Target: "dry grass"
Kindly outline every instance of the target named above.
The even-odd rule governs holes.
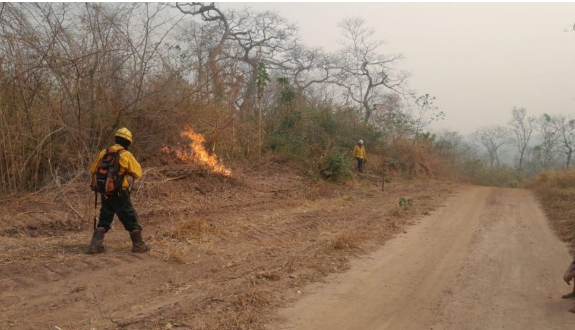
[[[330,250],[348,250],[359,249],[361,242],[368,238],[365,233],[357,232],[352,232],[348,230],[345,230],[327,243],[327,248]]]
[[[532,189],[536,194],[547,215],[549,220],[561,239],[570,244],[571,252],[575,254],[575,169],[550,172],[544,172],[532,178],[528,184],[528,188]]]
[[[402,206],[396,205],[398,206],[394,206],[389,212],[390,215],[395,218],[402,218],[410,214],[411,214],[412,207],[408,205],[404,205]]]
[[[197,250],[203,253],[212,255],[213,254],[217,254],[218,252],[218,250],[216,246],[213,242],[209,240],[207,240],[200,242],[200,243]]]
[[[251,289],[236,294],[232,302],[231,308],[221,313],[217,321],[209,325],[204,329],[231,330],[259,330],[263,328],[263,324],[269,319],[265,311],[273,307],[272,300],[269,292],[261,290]]]
[[[388,213],[392,216],[396,218],[397,218],[401,217],[404,212],[402,212],[406,209],[404,207],[396,206]]]
[[[175,223],[170,226],[165,227],[163,233],[163,237],[171,238],[180,241],[186,241],[194,239],[199,239],[203,236],[206,231],[206,225],[204,220],[200,218],[195,218],[189,219],[185,218],[175,222]]]
[[[188,253],[191,251],[191,247],[187,244],[171,241],[166,244],[163,250],[164,254],[162,259],[165,261],[172,261],[178,263],[185,264],[187,260]]]
[[[264,272],[260,272],[256,273],[255,277],[259,279],[264,279],[272,281],[279,281],[281,278],[281,273],[278,271],[262,271]]]
[[[188,262],[188,257],[194,248],[201,252],[208,254],[212,254],[216,251],[212,243],[206,233],[215,232],[212,226],[206,225],[205,219],[199,218],[181,218],[164,225],[161,229],[153,238],[154,249],[162,254],[162,260],[184,264]]]
[[[271,300],[267,296],[267,292],[254,290],[249,290],[251,291],[242,292],[237,295],[235,304],[240,310],[261,309],[269,305]]]

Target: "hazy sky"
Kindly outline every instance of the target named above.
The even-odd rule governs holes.
[[[387,44],[382,48],[382,52],[404,53],[405,59],[400,66],[413,73],[408,86],[420,94],[428,93],[437,97],[437,104],[446,114],[446,119],[435,127],[446,127],[467,134],[482,126],[496,123],[505,124],[508,120],[513,106],[525,107],[531,115],[546,113],[575,115],[575,32],[571,30],[575,21],[575,3],[337,3],[220,3],[221,8],[241,8],[247,6],[259,10],[275,10],[291,22],[297,23],[302,41],[309,46],[320,46],[329,51],[338,49],[337,39],[341,35],[336,23],[346,17],[361,17],[374,29],[378,38],[386,40]]]

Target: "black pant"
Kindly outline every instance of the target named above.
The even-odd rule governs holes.
[[[364,159],[359,157],[356,157],[358,163],[357,168],[359,172],[363,172],[363,167]]]
[[[122,190],[119,195],[106,196],[102,196],[102,205],[100,211],[98,226],[110,230],[115,214],[117,214],[124,227],[127,231],[142,230],[142,228],[138,222],[138,216],[134,208],[130,198],[130,193],[126,190]]]

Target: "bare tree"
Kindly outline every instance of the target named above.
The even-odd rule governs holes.
[[[508,132],[506,128],[502,126],[496,125],[485,127],[478,130],[472,134],[472,138],[476,141],[480,143],[487,151],[488,161],[490,167],[500,166],[500,148],[509,142]]]
[[[286,75],[293,77],[294,84],[300,92],[306,92],[310,86],[316,84],[321,84],[325,83],[336,74],[336,59],[331,55],[318,48],[309,48],[302,45],[295,45],[286,55],[286,60],[283,65]]]
[[[460,157],[466,156],[466,151],[468,147],[466,142],[461,134],[455,131],[441,130],[435,136],[435,142],[433,146],[433,151],[446,161],[456,161]]]
[[[560,138],[560,134],[559,134],[554,126],[553,120],[551,116],[547,114],[544,114],[535,121],[535,129],[540,133],[543,140],[541,144],[534,149],[539,155],[540,160],[542,163],[542,169],[547,170],[552,163],[555,157],[559,150],[558,142]]]
[[[339,73],[330,81],[346,90],[346,98],[359,106],[363,116],[363,122],[368,123],[375,108],[375,104],[380,101],[385,92],[393,91],[399,94],[408,75],[405,71],[398,71],[394,67],[398,61],[402,59],[402,54],[385,55],[378,52],[384,42],[380,40],[374,39],[374,31],[366,26],[365,21],[359,18],[348,18],[338,24],[343,33],[343,38],[339,41],[342,47],[339,53]]]
[[[415,105],[416,105],[417,109],[416,113],[414,114],[413,123],[414,134],[413,145],[416,144],[423,129],[424,129],[433,122],[435,121],[444,119],[445,115],[443,111],[439,111],[438,107],[434,106],[434,102],[436,98],[428,94],[425,94],[418,97],[413,96]]]
[[[511,134],[511,139],[513,143],[517,147],[519,155],[518,170],[521,171],[526,154],[527,149],[531,138],[532,133],[535,128],[534,124],[535,118],[527,116],[525,108],[520,108],[514,107],[512,111],[512,119],[507,123],[511,128],[510,130]]]
[[[284,54],[295,46],[297,41],[296,36],[297,29],[295,25],[288,23],[285,19],[274,12],[269,11],[252,13],[247,8],[243,11],[234,13],[232,17],[232,39],[236,41],[239,47],[233,52],[232,56],[248,65],[250,69],[249,77],[246,81],[246,87],[242,102],[239,110],[243,112],[254,108],[254,103],[257,90],[257,79],[262,70],[267,70],[282,69],[284,61]]]
[[[575,147],[575,119],[568,118],[562,115],[552,118],[552,124],[556,131],[559,137],[558,139],[559,149],[561,152],[565,154],[565,168],[569,168],[571,163],[572,157]]]
[[[400,140],[408,139],[413,133],[413,118],[407,110],[406,102],[407,100],[399,94],[395,93],[388,93],[390,94],[383,95],[379,103],[373,105],[374,110],[370,121],[382,134],[382,142],[386,145],[390,145],[394,144]]]
[[[218,63],[224,62],[228,59],[244,64],[243,68],[234,67],[244,72],[235,72],[240,76],[243,83],[243,92],[238,101],[238,106],[244,118],[248,110],[256,110],[256,98],[258,93],[257,79],[262,70],[281,70],[286,68],[288,52],[295,49],[304,49],[297,47],[296,26],[290,23],[284,18],[272,11],[256,12],[249,8],[238,10],[221,11],[214,3],[206,4],[198,2],[190,3],[177,3],[176,7],[184,14],[201,17],[203,21],[209,24],[216,24],[221,32],[219,40],[209,50],[209,61],[210,73],[207,79],[213,79],[216,83],[216,95],[222,94],[221,79],[221,71],[231,69],[223,67]]]
[[[231,28],[227,17],[214,3],[206,4],[199,2],[193,2],[191,3],[176,3],[176,6],[183,14],[195,16],[200,16],[203,21],[210,23],[214,22],[218,25],[218,30],[221,30],[221,35],[215,44],[210,46],[208,52],[208,72],[205,78],[213,82],[214,88],[214,99],[219,102],[222,98],[224,93],[224,88],[222,78],[222,69],[218,61],[218,58],[224,49],[224,47],[230,36]],[[203,38],[200,42],[204,42]],[[199,63],[202,63],[201,58]]]

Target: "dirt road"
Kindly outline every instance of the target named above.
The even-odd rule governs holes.
[[[571,290],[560,278],[570,259],[565,245],[558,240],[548,226],[546,219],[531,193],[525,190],[471,187],[451,198],[445,207],[422,219],[421,223],[411,227],[407,233],[393,239],[375,253],[353,262],[350,271],[328,277],[326,284],[315,284],[305,289],[307,295],[293,306],[280,311],[280,316],[288,321],[273,325],[274,329],[320,330],[443,329],[572,329],[575,323],[575,315],[567,312],[574,302],[560,299],[560,295]]]

